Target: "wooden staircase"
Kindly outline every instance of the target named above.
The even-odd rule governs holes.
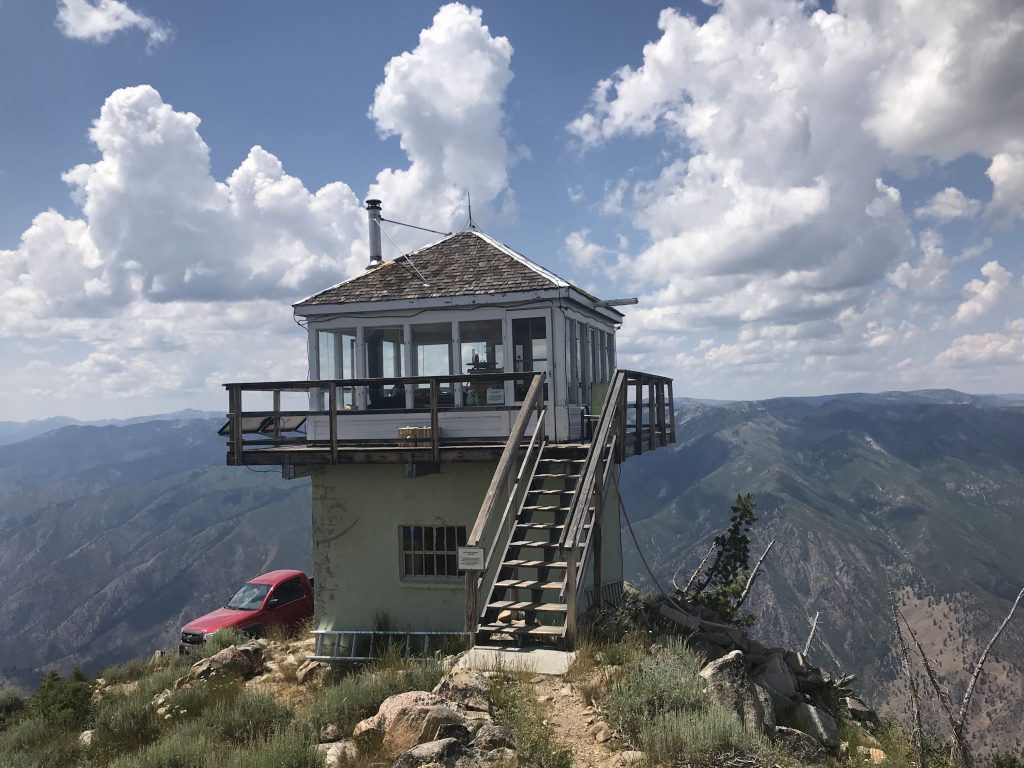
[[[536,374],[524,399],[468,540],[468,547],[484,550],[482,569],[466,571],[466,631],[474,644],[495,645],[553,644],[559,647],[573,647],[577,615],[581,614],[576,596],[590,589],[596,606],[603,603],[601,524],[610,489],[617,483],[617,465],[628,457],[675,442],[670,379],[638,372],[615,370],[590,443],[548,443],[544,427],[543,374]]]
[[[476,634],[476,643],[489,645],[520,644],[527,638],[533,641],[560,641],[565,632],[567,605],[565,599],[568,562],[559,542],[567,523],[582,468],[586,461],[587,446],[544,444],[515,519],[512,534],[503,555]]]

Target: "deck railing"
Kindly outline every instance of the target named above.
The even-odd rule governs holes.
[[[228,422],[222,432],[228,439],[229,451],[228,464],[243,465],[246,449],[316,446],[329,449],[331,463],[337,463],[339,447],[344,442],[339,435],[339,418],[369,414],[429,414],[431,461],[439,464],[442,441],[439,426],[439,414],[446,412],[512,410],[520,407],[506,396],[506,382],[518,383],[522,388],[537,377],[536,372],[508,373],[460,374],[459,375],[233,383],[224,384],[229,396]],[[327,434],[314,440],[288,427],[314,417],[327,417]],[[271,397],[271,409],[244,410],[243,393],[262,393]],[[286,393],[301,393],[307,396],[310,407],[300,410],[282,409],[282,396]],[[396,435],[395,439],[361,440],[361,444],[394,445],[400,443]],[[500,390],[499,402],[487,404],[487,393]],[[422,447],[422,440],[416,440],[417,447]]]
[[[544,444],[544,425],[545,413],[543,394],[544,373],[536,373],[533,378],[516,419],[467,541],[467,547],[485,547],[482,570],[466,570],[466,631],[472,643],[481,615],[481,598],[486,599],[497,571],[500,559],[514,531],[517,515]],[[534,430],[524,451],[523,445],[531,418],[535,413],[536,417]]]
[[[567,573],[562,597],[567,605],[566,634],[570,641],[575,633],[576,601],[583,588],[582,582],[590,556],[601,551],[602,519],[606,497],[611,485],[613,467],[629,455],[635,455],[675,442],[675,425],[671,378],[627,370],[615,370],[595,426],[591,443],[559,542],[562,551],[566,553]],[[601,557],[593,559],[593,587],[600,607],[602,588]]]

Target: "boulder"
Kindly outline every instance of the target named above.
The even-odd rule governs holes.
[[[799,730],[783,726],[776,726],[775,743],[781,746],[798,758],[801,762],[818,765],[824,764],[828,756],[826,751],[817,739]]]
[[[808,703],[802,703],[796,706],[789,717],[789,724],[801,731],[813,737],[831,750],[838,749],[840,742],[836,721],[829,713],[820,708]]]
[[[335,723],[329,723],[321,727],[319,732],[318,739],[320,743],[330,743],[340,741],[342,737],[340,729]]]
[[[392,764],[391,768],[418,768],[430,764],[435,764],[441,766],[452,766],[459,757],[465,754],[465,747],[452,737],[419,744],[407,750],[397,757]]]
[[[642,762],[644,758],[644,753],[640,751],[629,750],[618,753],[618,764],[624,768],[636,765]]]
[[[482,751],[491,751],[497,749],[516,749],[514,733],[506,726],[498,724],[487,724],[480,728],[471,744]]]
[[[175,687],[180,688],[194,681],[219,676],[247,679],[263,672],[263,648],[256,640],[240,645],[232,645],[207,658],[201,660],[192,665],[188,673],[175,682]]]
[[[879,720],[877,714],[872,710],[858,697],[851,696],[845,698],[844,702],[852,718],[857,721],[874,724],[878,724]]]
[[[887,758],[886,754],[882,749],[878,748],[863,746],[857,746],[856,749],[857,756],[863,761],[869,761],[873,764],[878,765],[886,762]]]
[[[763,665],[753,672],[752,677],[753,682],[767,692],[771,697],[776,716],[780,718],[789,713],[795,706],[797,699],[797,688],[795,678],[781,657],[772,654]]]
[[[492,704],[489,693],[489,681],[478,672],[457,666],[451,669],[434,688],[432,692],[437,695],[461,705],[468,710],[482,711],[492,714]]]
[[[80,745],[86,748],[90,747],[92,743],[95,731],[94,729],[82,731],[79,735],[79,741]]]
[[[297,682],[301,685],[322,681],[327,672],[327,666],[321,662],[313,660],[307,660],[298,666],[295,674]]]
[[[354,741],[347,739],[338,742],[318,744],[316,750],[323,760],[325,768],[339,768],[356,762],[359,758],[359,753]]]
[[[382,703],[376,715],[358,723],[353,731],[353,737],[372,738],[378,734],[384,755],[391,757],[404,753],[419,744],[438,740],[438,733],[442,726],[455,724],[466,727],[466,720],[455,704],[435,694],[420,691],[404,693],[389,698]]]
[[[727,708],[735,712],[746,727],[753,732],[772,736],[775,729],[775,714],[771,699],[768,694],[758,689],[748,678],[743,652],[737,650],[729,653],[704,667],[699,674],[708,682],[708,690],[711,697]]]

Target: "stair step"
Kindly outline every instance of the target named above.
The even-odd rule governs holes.
[[[564,582],[549,582],[543,583],[537,580],[525,580],[509,579],[494,583],[496,587],[515,589],[561,590],[565,584]]]
[[[554,479],[559,478],[566,478],[579,479],[579,474],[559,473],[538,473],[533,475],[534,478]]]
[[[564,627],[560,626],[549,626],[543,625],[528,627],[495,623],[480,626],[477,632],[484,633],[502,633],[516,635],[557,636],[562,636],[564,633]]]
[[[549,562],[541,560],[533,560],[516,559],[502,562],[502,567],[525,567],[532,568],[567,569],[567,562],[563,561],[553,561]]]
[[[523,611],[549,612],[564,613],[568,610],[565,603],[542,603],[527,601],[520,601],[506,600],[504,601],[497,601],[487,605],[488,609]]]
[[[568,512],[571,507],[555,505],[524,505],[521,510],[542,511],[563,511]]]
[[[540,463],[552,463],[575,464],[583,464],[587,461],[584,459],[572,459],[552,457],[541,457],[539,460]]]
[[[539,540],[528,540],[525,539],[509,542],[509,548],[514,547],[539,548],[546,549],[558,549],[560,545],[556,542],[552,542]],[[583,546],[582,542],[579,546]]]
[[[564,524],[548,523],[517,523],[515,527],[518,528],[536,530],[561,530],[565,528]]]
[[[531,489],[527,492],[528,494],[543,495],[575,495],[576,491],[575,490],[561,489],[547,489],[542,488],[538,489]]]

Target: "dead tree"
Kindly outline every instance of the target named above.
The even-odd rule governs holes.
[[[911,697],[911,711],[913,722],[913,729],[912,738],[919,755],[919,768],[926,768],[926,756],[924,746],[923,729],[917,678],[912,669],[909,650],[900,626],[899,613],[895,600],[895,596],[890,592],[890,598],[897,644],[897,651]],[[808,637],[808,647],[812,638]],[[804,652],[806,655],[807,647]]]
[[[815,616],[812,623],[811,629],[806,642],[801,653],[805,656],[808,654],[813,637],[817,628],[820,612],[816,612]]]
[[[753,568],[743,591],[735,607],[737,611],[745,601],[758,575],[759,570],[776,540],[772,539],[766,549]]]
[[[962,740],[962,736],[967,714],[976,686],[984,665],[993,646],[1010,621],[1018,605],[1024,596],[1024,587],[1018,594],[1007,615],[999,626],[982,653],[975,667],[963,699],[956,721],[953,726],[955,740]]]
[[[718,545],[718,537],[716,536],[707,552],[691,575],[687,583],[684,588],[680,589],[675,581],[675,574],[673,577],[673,584],[683,597],[689,596],[690,591],[695,581],[708,562]]]

